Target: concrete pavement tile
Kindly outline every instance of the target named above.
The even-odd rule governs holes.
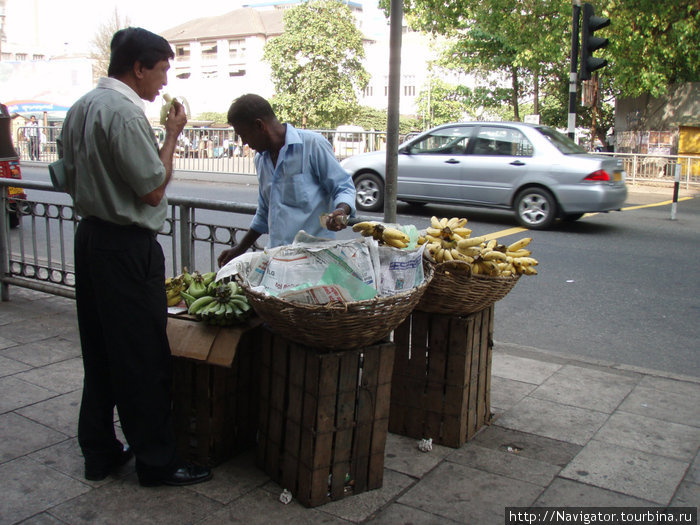
[[[65,523],[57,519],[46,512],[34,516],[22,522],[22,525],[65,525]]]
[[[67,436],[54,430],[34,422],[14,413],[0,414],[0,462],[8,461],[30,453],[34,451],[66,440]]]
[[[688,466],[686,462],[631,449],[595,440],[591,440],[562,472],[560,476],[615,491],[663,505],[668,505]]]
[[[190,489],[223,504],[227,504],[236,499],[268,483],[270,479],[255,463],[256,449],[250,449],[238,455],[226,462],[214,468],[214,478],[209,482],[191,486]]]
[[[529,507],[537,498],[542,491],[542,487],[525,482],[471,468],[447,461],[442,463],[427,475],[415,486],[398,499],[399,503],[418,508],[424,511],[465,523],[496,523],[495,517],[499,515],[501,524],[505,514],[505,507],[512,506]]]
[[[141,525],[161,525],[165,523],[172,525],[198,523],[211,514],[221,509],[222,505],[192,491],[187,487],[140,487],[135,473],[127,477],[103,485],[53,508],[50,514],[72,525],[84,525],[122,523],[137,523]]]
[[[24,381],[38,385],[60,394],[71,392],[82,388],[83,384],[83,367],[81,358],[74,358],[54,363],[17,374],[15,377]]]
[[[625,507],[654,506],[654,503],[617,492],[572,480],[561,478],[556,478],[535,503],[533,507]]]
[[[286,505],[282,504],[279,500],[279,495],[262,489],[256,489],[235,500],[230,504],[212,514],[201,521],[199,525],[227,525],[231,524],[254,525],[306,525],[311,524],[348,525],[348,522],[323,512],[324,506],[309,508],[304,507],[295,500]]]
[[[641,380],[639,384],[642,387],[677,393],[684,395],[689,398],[700,399],[700,378],[695,382],[671,379],[667,378],[648,375],[645,375]]]
[[[18,342],[2,337],[0,337],[0,350],[6,349],[15,346],[17,346]],[[2,326],[1,323],[0,326]]]
[[[486,428],[475,436],[470,442],[479,446],[516,454],[521,457],[532,459],[560,467],[565,467],[582,448],[578,445],[518,431],[493,425]]]
[[[517,381],[540,385],[550,376],[563,366],[559,364],[547,362],[501,353],[494,352],[492,362],[492,375]]]
[[[686,393],[680,393],[652,388],[636,386],[624,402],[618,408],[623,411],[646,416],[662,420],[700,427],[700,395],[694,395],[690,396]]]
[[[71,392],[16,410],[17,413],[39,423],[72,437],[77,435],[79,411],[82,395],[82,390],[76,390]]]
[[[579,366],[567,365],[562,368],[552,375],[531,393],[531,396],[568,405],[609,413],[613,412],[635,386],[639,379],[620,374],[611,373]]]
[[[57,396],[56,392],[47,389],[19,379],[15,376],[9,376],[0,378],[0,414]]]
[[[516,453],[482,447],[472,443],[468,443],[451,454],[446,459],[456,463],[495,474],[502,475],[545,487],[555,478],[561,468],[544,462],[520,456]]]
[[[618,411],[604,424],[593,439],[621,446],[650,453],[674,458],[690,462],[696,454],[700,445],[700,428],[692,427],[633,414]]]
[[[14,346],[3,351],[2,355],[34,367],[40,367],[48,364],[66,360],[72,358],[79,358],[81,355],[80,346],[73,341],[60,337],[55,337],[49,339],[27,344]]]
[[[322,506],[324,512],[345,520],[356,523],[362,522],[416,482],[415,479],[400,473],[385,469],[381,488],[367,491],[352,495],[339,500],[330,502]]]
[[[15,523],[34,515],[61,503],[81,495],[90,490],[89,486],[42,465],[26,457],[22,457],[7,463],[0,464],[0,477],[3,481],[2,492],[0,499],[0,513],[3,523]]]
[[[435,467],[446,456],[451,453],[452,449],[442,446],[434,444],[431,452],[427,453],[421,452],[418,448],[418,444],[419,440],[412,438],[395,434],[389,433],[386,442],[384,467],[413,477],[420,478]]]
[[[63,334],[76,329],[74,325],[66,325],[61,319],[55,320],[42,316],[31,319],[25,316],[20,320],[10,323],[3,326],[3,337],[13,340],[20,344],[34,342],[52,337],[59,336]]]
[[[493,375],[491,382],[491,388],[490,399],[493,411],[503,412],[509,409],[533,391],[537,386],[530,383],[527,383],[504,378]]]
[[[700,485],[694,483],[682,482],[672,500],[670,506],[677,507],[694,507],[696,508],[700,506]]]
[[[686,481],[695,483],[700,484],[700,453],[697,453],[686,475]]]
[[[400,524],[409,525],[437,525],[462,524],[462,522],[454,521],[442,516],[437,516],[409,506],[397,503],[395,503],[378,512],[372,519],[367,522],[373,525],[396,525]],[[499,516],[493,516],[498,520],[499,524],[504,519]]]
[[[8,376],[13,375],[20,372],[25,371],[31,368],[26,364],[11,358],[5,356],[4,352],[0,357],[0,377]]]
[[[501,416],[495,421],[495,425],[571,443],[584,446],[608,418],[607,414],[592,410],[568,406],[544,400],[527,397]]]

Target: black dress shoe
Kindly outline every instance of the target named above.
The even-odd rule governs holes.
[[[141,486],[149,487],[161,485],[182,486],[195,484],[210,480],[214,476],[210,468],[187,463],[181,465],[173,470],[161,475],[138,473],[139,482]]]
[[[133,456],[133,452],[129,445],[124,445],[121,451],[114,456],[108,463],[97,463],[93,461],[85,460],[85,479],[92,481],[99,481],[103,480],[114,470],[126,464]]]

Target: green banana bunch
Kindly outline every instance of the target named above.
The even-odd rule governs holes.
[[[207,288],[207,294],[197,298],[186,292],[184,297],[189,306],[188,313],[196,316],[201,320],[209,324],[227,326],[243,322],[247,319],[251,307],[238,284],[233,281],[225,284],[210,283]]]

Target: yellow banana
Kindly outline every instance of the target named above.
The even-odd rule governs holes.
[[[522,273],[524,273],[526,275],[537,275],[538,273],[538,271],[534,268],[531,266],[526,266],[522,267]]]
[[[480,245],[485,240],[484,236],[479,236],[481,237],[476,237],[464,239],[458,241],[458,248],[465,248],[473,246]]]
[[[517,265],[526,266],[535,266],[539,263],[538,262],[537,260],[531,257],[516,257],[518,258],[513,258],[513,264]]]
[[[440,221],[436,216],[432,216],[431,219],[431,225],[433,228],[440,229],[442,228]]]
[[[437,237],[441,236],[442,230],[438,228],[437,228],[430,227],[426,228],[426,234],[436,237]]]
[[[472,231],[472,230],[468,228],[459,227],[457,228],[452,229],[453,234],[457,236],[459,236],[463,238],[468,238]]]
[[[442,255],[445,262],[453,261],[454,259],[451,252],[451,249],[443,249]]]
[[[448,219],[446,218],[441,218],[439,222],[440,226],[438,227],[443,228],[447,227]]]
[[[487,249],[492,250],[494,249],[497,243],[497,240],[495,239],[491,239],[486,242],[486,247]]]
[[[505,262],[506,260],[506,254],[499,251],[493,250],[492,250],[484,254],[483,255],[483,259],[486,261],[501,261]]]
[[[531,241],[533,239],[529,237],[525,237],[511,244],[507,247],[507,251],[511,251],[513,252],[521,249],[528,245]]]
[[[409,236],[403,232],[397,229],[389,227],[385,227],[382,234],[385,241],[388,239],[400,240],[405,243],[408,243],[410,240]]]
[[[515,257],[527,257],[531,255],[531,250],[521,249],[519,250],[513,251],[507,250],[506,253],[508,256]]]
[[[376,222],[368,221],[362,221],[364,222],[359,222],[353,225],[352,228],[354,232],[359,232],[363,230],[371,229],[375,228],[373,227],[377,224]]]
[[[459,242],[458,244],[458,250],[464,255],[473,257],[481,254],[481,248],[477,246],[465,247],[459,247]]]
[[[384,242],[388,245],[396,248],[403,249],[407,247],[409,243],[403,241],[399,239],[389,238],[384,238]]]
[[[425,244],[427,240],[425,236],[418,236],[417,243],[417,245],[421,246],[421,245]]]

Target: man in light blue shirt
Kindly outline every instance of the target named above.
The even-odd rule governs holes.
[[[258,95],[246,94],[233,101],[228,113],[228,121],[245,144],[256,150],[255,164],[259,182],[258,208],[248,231],[239,244],[219,254],[218,262],[220,266],[248,250],[261,235],[269,233],[269,247],[291,244],[299,229],[312,235],[334,239],[334,233],[346,227],[348,217],[355,213],[355,189],[351,177],[337,162],[329,142],[320,134],[280,123],[276,117],[268,101]],[[327,212],[326,229],[321,226],[319,217]]]

